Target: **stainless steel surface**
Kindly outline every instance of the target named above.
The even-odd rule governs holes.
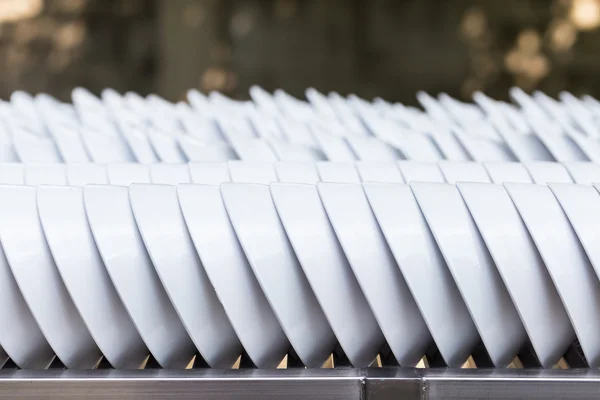
[[[492,400],[525,399],[529,400],[576,399],[600,399],[600,372],[593,370],[546,370],[542,371],[526,370],[496,370],[492,371],[478,370],[436,371],[431,370],[424,374],[422,384],[422,399],[431,400],[470,400],[481,399]]]
[[[126,372],[122,371],[103,371],[97,370],[88,372],[60,371],[17,371],[13,372],[3,371],[0,375],[0,399],[119,399],[123,400],[152,399],[175,399],[179,400],[196,399],[306,399],[362,399],[364,391],[364,378],[358,370],[299,370],[235,370],[216,372],[212,370],[158,371],[143,370]]]
[[[224,371],[206,370],[166,371],[162,370],[118,371],[13,371],[5,370],[0,372],[0,399],[122,399],[126,400],[149,399],[297,399],[408,400],[473,400],[477,399],[496,400],[523,399],[569,400],[600,399],[600,372],[592,370],[486,370],[385,369],[262,370],[236,370]]]

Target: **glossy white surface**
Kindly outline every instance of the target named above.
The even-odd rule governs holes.
[[[409,186],[407,185],[364,183],[363,186],[370,204],[389,246],[437,346],[445,362],[451,367],[461,366],[480,341],[479,336],[463,300]]]
[[[25,183],[25,167],[23,164],[11,163],[0,164],[0,184],[11,184],[20,185]]]
[[[67,184],[73,186],[84,186],[87,184],[108,184],[108,175],[106,165],[100,164],[84,163],[86,164],[69,164],[66,166],[67,170],[66,172],[67,176]]]
[[[279,162],[274,164],[275,171],[280,182],[294,183],[315,184],[320,181],[320,179],[316,167],[314,163],[281,162]]]
[[[227,182],[231,181],[228,163],[215,163],[211,162],[209,163],[189,163],[188,166],[190,173],[191,179],[193,183],[204,184],[219,185],[223,182]]]
[[[279,138],[269,138],[268,142],[277,158],[279,160],[283,162],[313,162],[325,159],[319,151],[307,146],[289,143],[289,142]]]
[[[534,183],[544,185],[550,183],[572,183],[573,181],[569,173],[563,165],[559,163],[549,162],[533,162],[522,164],[526,167],[532,178]]]
[[[354,163],[334,162],[318,162],[316,166],[321,182],[355,183],[360,183],[361,181],[360,177]]]
[[[119,136],[104,134],[106,133],[84,127],[81,130],[82,139],[92,161],[96,163],[103,163],[107,164],[112,163],[133,162],[135,159],[128,146]]]
[[[492,182],[501,184],[506,182],[525,183],[533,183],[530,175],[526,168],[521,163],[511,162],[488,162],[483,164],[483,165],[490,177]]]
[[[332,162],[353,162],[357,159],[346,141],[341,137],[325,133],[315,132],[313,134],[318,144],[325,154],[328,160]]]
[[[521,162],[538,161],[554,161],[555,159],[545,146],[536,135],[528,133],[524,134],[510,130],[500,130],[499,133],[502,137],[509,148]]]
[[[285,355],[289,347],[289,343],[254,275],[231,224],[218,186],[182,184],[177,187],[179,202],[187,227],[203,266],[228,317],[244,348],[255,365],[260,368],[275,368]]]
[[[574,334],[567,315],[552,281],[529,233],[510,197],[503,186],[472,183],[460,183],[458,187],[491,255],[523,323],[538,359],[543,368],[549,368],[556,364],[568,347],[573,339]]]
[[[76,129],[63,125],[56,125],[50,124],[49,129],[52,137],[60,155],[62,160],[67,163],[89,162],[90,158],[79,133]]]
[[[187,164],[170,164],[160,163],[158,164],[152,164],[149,166],[150,178],[151,182],[157,184],[162,184],[175,185],[181,183],[191,183],[190,171]]]
[[[437,163],[408,161],[398,161],[398,165],[406,183],[415,182],[446,182]]]
[[[317,190],[314,185],[282,183],[271,183],[270,188],[272,197],[285,230],[302,268],[344,352],[354,367],[361,368],[369,366],[383,347],[384,339],[381,331],[350,267],[326,214]]]
[[[83,192],[82,188],[68,187],[40,186],[37,191],[37,203],[40,219],[48,245],[61,277],[78,311],[98,346],[111,365],[116,368],[133,369],[138,368],[149,353],[121,302],[102,261],[93,238],[88,224],[83,201]]]
[[[599,323],[598,303],[600,305],[600,284],[589,260],[565,214],[556,198],[547,186],[518,184],[504,184],[507,190],[516,206],[532,237],[560,296],[584,353],[589,362],[597,363],[597,354],[598,344],[595,333]]]
[[[458,182],[490,182],[490,178],[482,163],[472,162],[463,162],[442,161],[437,162],[446,182],[454,184]]]
[[[335,347],[335,337],[300,266],[286,235],[272,200],[268,185],[223,183],[221,187],[222,196],[230,219],[251,267],[260,285],[293,347],[304,364],[309,367],[320,367],[329,356]]]
[[[569,173],[575,183],[587,185],[591,185],[594,183],[600,183],[600,165],[595,163],[581,162],[568,162],[563,164]]]
[[[183,136],[178,139],[180,147],[190,162],[215,162],[231,160],[236,160],[238,157],[234,150],[225,142],[212,142],[208,143],[202,142],[192,137]]]
[[[147,164],[159,161],[150,141],[144,131],[140,128],[131,126],[132,127],[126,127],[126,129],[122,129],[122,134],[133,154],[133,156],[138,162]]]
[[[269,145],[264,139],[254,138],[239,138],[231,139],[230,137],[230,143],[233,149],[240,159],[245,161],[264,162],[275,162],[279,160]]]
[[[129,195],[132,209],[139,229],[155,269],[177,313],[193,342],[208,365],[214,368],[230,368],[242,352],[241,346],[206,274],[194,247],[181,212],[175,186],[148,184],[132,184],[129,188]]]
[[[571,184],[549,184],[550,188],[566,215],[572,228],[575,232],[594,270],[586,268],[579,276],[573,276],[573,289],[577,288],[578,294],[578,306],[587,308],[588,312],[585,316],[585,328],[589,337],[585,343],[581,341],[581,336],[585,334],[579,330],[574,321],[574,326],[589,365],[593,368],[600,363],[600,344],[593,340],[592,332],[599,328],[600,322],[600,314],[598,310],[600,283],[598,279],[600,270],[600,250],[597,245],[597,227],[596,223],[600,221],[600,196],[594,187]],[[577,270],[573,271],[570,266],[567,275],[574,275]],[[576,278],[584,278],[585,282],[575,282]],[[564,272],[559,279],[566,280],[562,276]]]
[[[25,184],[31,186],[36,186],[44,184],[53,185],[67,185],[67,173],[65,164],[27,164],[25,167]]]
[[[361,185],[336,183],[319,183],[317,187],[327,214],[356,278],[393,353],[400,364],[404,366],[414,366],[424,354],[431,341],[431,337],[424,321],[375,219]]]
[[[25,300],[44,335],[60,359],[68,368],[92,369],[100,359],[101,354],[85,325],[71,299],[57,269],[45,239],[38,215],[36,197],[36,188],[25,186],[0,186],[0,237],[8,263]]]
[[[116,185],[127,186],[132,183],[149,183],[150,181],[149,166],[142,164],[127,163],[125,164],[108,164],[107,167],[108,180],[111,185]]]
[[[490,255],[455,185],[434,183],[412,183],[411,187],[420,207],[461,294],[490,357],[496,367],[506,367],[515,357],[525,341],[525,332],[520,319]]]
[[[86,212],[94,238],[103,261],[116,290],[142,338],[159,364],[165,368],[185,368],[195,354],[196,349],[178,317],[157,275],[140,235],[131,208],[127,187],[111,186],[89,185],[84,188],[84,201]]]
[[[186,162],[187,159],[181,149],[177,140],[173,137],[150,129],[147,133],[149,140],[159,160],[166,163],[177,163]]]
[[[378,182],[399,183],[403,183],[404,180],[397,164],[393,162],[388,163],[380,162],[357,162],[356,167],[362,181],[367,182]]]
[[[46,369],[54,358],[54,353],[41,331],[22,295],[10,268],[2,247],[0,245],[0,344],[20,368],[39,369]]]
[[[53,140],[47,137],[43,137],[36,135],[24,130],[19,130],[13,134],[13,144],[18,157],[24,163],[32,162],[43,163],[51,163],[62,162],[62,159],[55,145]]]
[[[232,183],[233,182],[246,183],[267,184],[278,181],[275,171],[273,163],[242,161],[230,161],[228,165]]]
[[[388,161],[392,162],[402,158],[399,152],[391,146],[380,140],[374,137],[356,136],[347,136],[346,140],[358,160],[375,162],[382,161]]]

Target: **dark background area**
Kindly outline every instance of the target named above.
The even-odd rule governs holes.
[[[541,89],[551,95],[566,89],[578,94],[600,95],[600,80],[596,77],[600,64],[600,0],[0,0],[0,97],[7,98],[13,90],[49,93],[66,100],[74,86],[84,86],[97,93],[104,87],[112,87],[120,91],[134,90],[143,94],[154,92],[174,101],[183,98],[187,89],[194,87],[205,91],[218,90],[237,98],[246,98],[250,85],[257,84],[271,91],[279,87],[299,97],[310,86],[325,92],[334,90],[344,94],[355,93],[366,98],[381,97],[410,104],[415,102],[415,92],[422,89],[436,94],[442,91],[466,100],[476,90],[482,90],[497,98],[506,99],[509,86],[518,85],[527,90]]]

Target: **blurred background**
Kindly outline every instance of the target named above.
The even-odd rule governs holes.
[[[279,88],[301,97],[305,88],[312,87],[324,92],[335,90],[343,94],[354,93],[366,98],[380,96],[388,100],[414,104],[416,90],[425,90],[435,95],[442,91],[466,100],[474,91],[481,90],[498,99],[507,99],[509,86],[517,85],[528,91],[540,89],[551,95],[565,89],[577,94],[590,94],[600,98],[600,80],[596,77],[600,64],[600,0],[135,0],[0,0],[0,98],[7,98],[12,91],[46,92],[67,101],[74,86],[84,86],[97,94],[106,86],[122,91],[133,90],[142,94],[157,93],[171,100],[181,100],[190,87],[205,91],[218,90],[235,98],[247,98],[249,86],[257,84],[270,91]]]

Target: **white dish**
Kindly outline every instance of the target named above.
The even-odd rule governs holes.
[[[100,163],[107,164],[112,163],[131,162],[135,161],[135,158],[128,146],[120,136],[107,134],[84,126],[81,130],[81,135],[85,146],[92,161],[96,163]]]
[[[600,162],[600,144],[598,141],[597,137],[590,137],[585,135],[578,131],[572,132],[567,132],[570,138],[581,150],[589,160],[596,163]]]
[[[40,219],[48,245],[61,277],[79,313],[101,351],[113,367],[123,369],[134,369],[140,366],[149,353],[123,305],[112,283],[99,254],[88,224],[83,201],[83,192],[82,188],[43,186],[37,189],[37,205]]]
[[[354,162],[356,158],[353,152],[343,137],[336,136],[328,133],[323,133],[318,131],[313,133],[315,139],[319,146],[319,148],[323,150],[327,160],[334,162]]]
[[[337,183],[319,183],[317,187],[325,209],[343,250],[393,354],[401,366],[414,366],[423,356],[431,341],[431,336],[412,296],[375,219],[361,185]]]
[[[49,126],[52,137],[63,161],[68,163],[89,162],[90,160],[89,156],[78,131],[64,124],[58,125],[59,126],[53,125]]]
[[[555,159],[541,140],[535,134],[529,133],[522,133],[516,132],[511,129],[502,129],[502,126],[496,125],[498,129],[498,132],[505,142],[508,147],[520,162],[540,161],[554,161]]]
[[[335,337],[302,270],[286,235],[272,200],[268,186],[264,185],[223,183],[220,187],[224,203],[237,236],[259,283],[290,342],[302,362],[308,367],[320,367],[333,351],[336,342]]]
[[[34,186],[45,184],[50,185],[67,185],[67,179],[66,164],[25,164],[25,185]]]
[[[490,255],[469,212],[462,199],[460,193],[455,185],[435,183],[413,183],[411,187],[430,229],[463,298],[483,343],[493,364],[497,367],[505,367],[513,360],[525,342],[525,331],[514,306]]]
[[[253,138],[245,139],[235,137],[237,138],[229,138],[229,141],[233,149],[240,159],[245,161],[262,162],[274,162],[279,160],[265,139]]]
[[[140,232],[155,269],[179,317],[203,359],[213,368],[230,368],[242,352],[241,346],[206,274],[195,250],[180,209],[176,186],[149,184],[132,184],[129,188],[129,195],[132,209]]]
[[[108,177],[106,165],[98,164],[87,163],[83,164],[69,164],[66,166],[67,170],[67,184],[73,186],[84,186],[87,184],[108,184]]]
[[[445,159],[453,161],[467,161],[471,159],[467,152],[454,135],[444,124],[438,121],[434,128],[430,129],[429,134],[433,142],[440,150]]]
[[[483,165],[490,177],[492,182],[500,184],[507,182],[526,183],[533,183],[530,175],[526,168],[521,163],[513,162],[485,162]]]
[[[270,184],[268,183],[278,181],[274,166],[272,163],[260,162],[238,161],[230,161],[228,164],[230,177],[231,176],[231,182]]]
[[[306,276],[341,347],[353,366],[357,368],[365,368],[371,364],[383,346],[384,342],[383,335],[364,296],[332,228],[324,209],[316,187],[312,185],[283,183],[271,183],[270,188],[272,197],[285,230],[295,253]]]
[[[18,162],[20,161],[15,149],[11,136],[8,131],[8,129],[3,126],[0,126],[0,160],[2,163],[11,162]]]
[[[132,183],[147,183],[151,182],[149,170],[149,165],[131,163],[129,164],[121,164],[116,163],[106,165],[109,183],[112,185],[116,185],[127,186]]]
[[[274,164],[275,171],[280,182],[294,183],[315,184],[320,181],[316,167],[314,163],[279,162]]]
[[[547,127],[543,126],[538,126],[538,121],[532,121],[532,125],[534,128],[539,139],[552,155],[555,160],[559,162],[576,161],[589,161],[589,160],[576,143],[568,136],[561,133],[549,132],[546,131]]]
[[[558,294],[534,243],[513,202],[503,186],[472,183],[460,183],[458,187],[491,255],[523,323],[540,364],[544,368],[550,368],[557,363],[573,340],[574,334],[566,312]]]
[[[438,165],[444,177],[446,182],[454,184],[461,181],[470,182],[480,182],[485,183],[490,182],[490,178],[482,163],[475,162],[466,162],[444,161],[439,161]]]
[[[200,141],[209,143],[216,142],[220,142],[224,140],[224,138],[214,119],[210,118],[205,114],[201,115],[192,111],[191,113],[186,113],[181,117],[181,121],[187,133],[192,137]]]
[[[231,143],[232,140],[238,139],[245,140],[257,138],[255,133],[249,121],[245,116],[239,115],[237,116],[227,115],[228,113],[222,111],[215,113],[217,124],[223,136],[227,142]]]
[[[150,179],[152,183],[161,184],[166,184],[175,185],[179,183],[190,183],[191,181],[190,172],[187,164],[169,164],[162,163],[158,164],[151,164],[149,167]]]
[[[18,367],[26,369],[44,369],[48,367],[54,358],[54,353],[40,329],[24,299],[22,294],[11,271],[2,246],[0,246],[0,343]]]
[[[62,162],[62,159],[52,139],[48,137],[43,137],[30,133],[25,130],[21,129],[13,133],[12,138],[15,149],[19,159],[24,163],[33,162],[53,163]]]
[[[145,133],[142,128],[131,126],[124,126],[121,130],[123,136],[137,162],[147,164],[154,163],[160,160],[156,154],[148,137]]]
[[[0,163],[0,184],[11,184],[20,185],[25,184],[25,168],[24,164],[10,163]]]
[[[101,354],[74,305],[68,293],[57,269],[45,239],[38,215],[36,197],[36,188],[27,186],[0,186],[0,214],[2,223],[0,223],[0,238],[11,270],[25,300],[44,335],[63,364],[69,368],[92,369],[101,358]]]
[[[473,136],[462,132],[456,129],[454,133],[458,140],[466,150],[472,160],[479,162],[488,161],[515,161],[511,153],[505,145],[489,138]]]
[[[567,223],[572,227],[592,266],[583,270],[574,268],[572,263],[566,264],[569,272],[565,271],[560,274],[561,285],[571,283],[572,287],[569,289],[577,292],[577,297],[572,300],[577,305],[577,309],[588,310],[580,316],[581,320],[577,326],[576,316],[571,313],[573,324],[582,348],[590,367],[595,368],[600,364],[600,343],[594,339],[595,334],[600,328],[600,312],[599,308],[600,298],[600,253],[596,244],[597,238],[597,227],[596,223],[600,221],[600,196],[594,188],[589,186],[570,184],[549,184],[550,188],[568,219]]]
[[[208,163],[189,163],[188,166],[190,173],[191,179],[193,183],[218,185],[223,182],[229,182],[231,179],[228,164],[226,163],[206,162]]]
[[[234,150],[225,141],[204,143],[192,137],[186,136],[179,137],[179,145],[189,161],[194,162],[215,162],[233,160],[239,159]]]
[[[363,188],[388,244],[426,323],[436,345],[446,364],[453,368],[462,365],[480,341],[479,336],[463,300],[422,214],[411,190],[408,185],[364,183]]]
[[[589,303],[600,301],[600,285],[593,273],[592,267],[569,221],[552,192],[547,186],[518,184],[504,184],[536,245],[565,307],[586,357],[595,356],[592,329],[597,324],[592,313],[598,314],[595,304]],[[594,362],[594,357],[588,362]]]
[[[137,228],[130,204],[128,188],[119,186],[97,185],[89,185],[84,188],[84,204],[94,239],[109,275],[123,303],[146,345],[158,363],[165,368],[185,368],[194,356],[196,350],[190,338],[178,317],[156,273]]]
[[[563,164],[576,184],[592,185],[594,183],[600,182],[600,165],[595,163],[587,162],[568,162]]]
[[[398,183],[404,183],[404,180],[400,171],[396,163],[364,162],[356,162],[356,168],[362,181],[367,182],[375,182]]]
[[[10,99],[10,103],[14,106],[15,110],[29,121],[32,125],[36,126],[39,130],[43,130],[43,122],[42,122],[34,101],[33,97],[29,94],[23,91],[16,91],[11,94]]]
[[[284,357],[289,347],[289,343],[254,275],[234,231],[226,211],[218,186],[182,184],[177,187],[179,202],[187,227],[203,266],[232,325],[249,357],[258,368],[275,368]]]
[[[397,163],[406,183],[415,182],[438,182],[443,183],[445,180],[437,163],[428,162],[406,161],[398,161]]]
[[[291,143],[306,146],[311,148],[318,154],[320,159],[324,159],[325,157],[311,131],[307,124],[289,119],[281,117],[278,120],[285,138],[286,136]]]
[[[381,124],[374,132],[379,139],[397,150],[391,154],[395,156],[394,160],[403,159],[425,161],[437,161],[444,158],[431,136],[425,133],[413,131],[409,131],[396,125],[395,123],[391,123],[391,128]],[[379,125],[382,122],[378,121]]]
[[[146,133],[153,148],[159,160],[168,163],[177,163],[186,162],[187,159],[182,151],[176,138],[167,135],[156,131],[150,128]]]
[[[374,137],[349,136],[345,138],[358,160],[369,161],[373,162],[380,161],[394,161],[403,158],[397,150],[384,142]]]
[[[545,185],[549,183],[573,183],[572,178],[566,169],[562,164],[553,162],[531,162],[529,163],[523,163],[532,177],[534,183]]]
[[[359,174],[354,163],[332,162],[318,162],[316,165],[317,170],[321,181],[326,182],[351,183],[360,183],[361,181]]]
[[[324,159],[323,155],[318,151],[313,148],[300,144],[290,143],[287,141],[280,138],[267,138],[268,142],[279,160],[286,162],[311,162],[320,161]]]
[[[514,184],[504,184],[532,237],[559,294],[588,362],[598,364],[597,353],[596,327],[600,327],[599,311],[597,305],[600,301],[600,283],[568,219],[549,187],[540,185]]]

